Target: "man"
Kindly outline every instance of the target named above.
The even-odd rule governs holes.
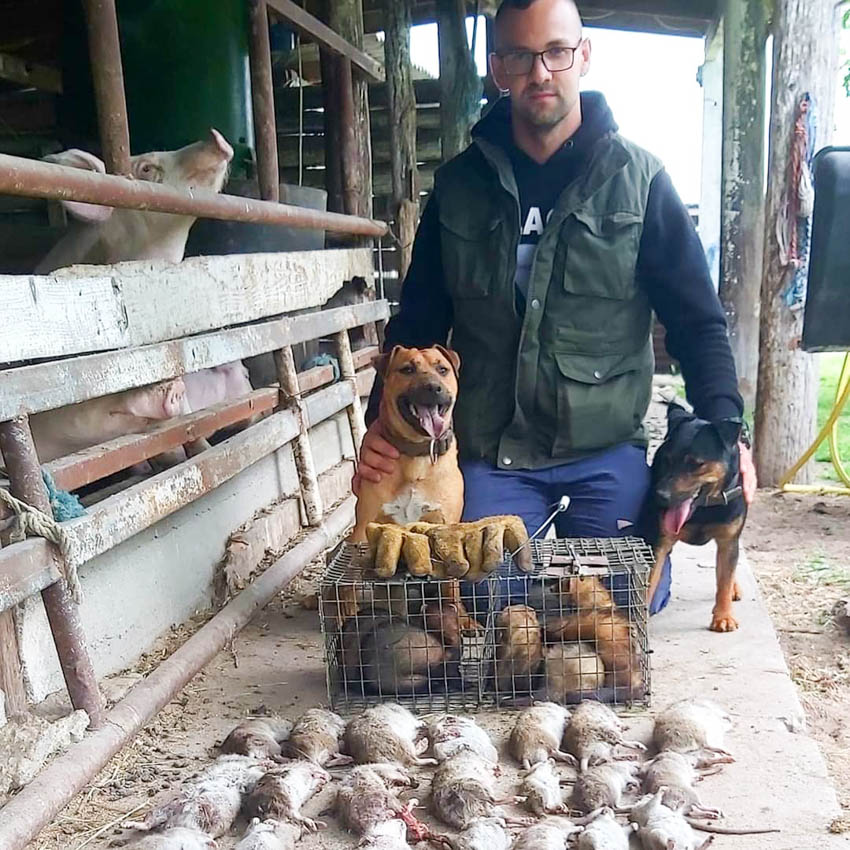
[[[702,246],[664,168],[655,157],[619,136],[614,119],[601,93],[579,93],[579,82],[590,66],[591,48],[573,0],[504,0],[495,17],[495,51],[490,57],[491,74],[505,96],[473,127],[471,146],[439,169],[418,230],[399,312],[387,325],[385,345],[427,346],[448,341],[462,358],[455,427],[465,484],[464,520],[505,513],[518,513],[533,533],[564,494],[571,496],[570,509],[555,520],[558,537],[610,537],[633,533],[650,482],[642,421],[650,399],[653,359],[650,335],[653,309],[666,328],[668,349],[681,365],[690,401],[703,419],[740,418],[743,411],[724,315],[711,281]],[[355,493],[361,479],[379,480],[399,455],[374,420],[381,387],[375,386],[366,417],[370,424],[354,483]],[[654,601],[653,613],[666,606],[670,591],[669,564]],[[755,486],[750,462],[743,471],[749,499]]]

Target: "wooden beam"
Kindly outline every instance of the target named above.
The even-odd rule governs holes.
[[[5,701],[0,714],[4,714],[7,719],[19,719],[27,715],[27,702],[13,610],[2,610],[0,614],[0,693]]]
[[[323,133],[322,140],[324,159],[323,187],[327,193],[327,207],[329,211],[344,212],[340,126],[340,81],[337,74],[338,56],[324,49],[320,51],[320,62],[322,83],[320,90],[322,112],[321,116]],[[305,171],[296,169],[295,180],[301,183],[306,175]],[[295,109],[286,114],[300,114],[297,102]],[[303,97],[310,90],[302,88],[298,94]]]
[[[45,358],[145,345],[323,305],[347,282],[358,276],[369,279],[373,272],[372,250],[362,248],[265,254],[251,254],[190,258],[176,264],[159,261],[134,261],[105,266],[75,266],[43,276],[0,276],[0,363]]]
[[[283,346],[331,335],[343,329],[386,319],[389,313],[387,301],[370,302],[316,312],[300,316],[285,317],[256,324],[137,348],[84,356],[4,370],[0,390],[0,422],[24,412],[38,412],[152,383],[278,349]]]
[[[764,0],[724,0],[724,33],[729,36],[723,41],[723,116],[720,269],[719,294],[724,307],[741,391],[747,410],[752,410],[755,402],[758,361],[758,327],[759,299],[764,243],[764,143],[767,12]]]
[[[25,60],[10,54],[0,53],[0,78],[29,87],[57,94],[62,93],[62,75],[59,69]]]
[[[803,322],[803,309],[791,310],[784,298],[794,270],[792,263],[781,257],[776,233],[788,201],[791,148],[802,99],[807,92],[813,99],[818,128],[831,128],[834,108],[839,27],[836,4],[830,0],[775,0],[773,7],[773,75],[767,193],[766,197],[764,269],[761,292],[760,335],[758,390],[755,411],[755,458],[760,485],[775,487],[809,447],[815,436],[818,382],[814,356],[799,349]],[[811,484],[813,471],[811,462],[798,475],[797,483]]]
[[[79,561],[85,563],[184,507],[229,480],[252,464],[293,440],[298,432],[298,423],[290,410],[273,414],[235,436],[187,461],[104,500],[89,508],[87,515],[63,524]],[[32,538],[0,550],[0,611],[6,610],[59,579],[55,563],[55,549],[42,538]],[[305,416],[310,427],[336,415],[353,403],[352,390],[347,382],[342,381],[316,393],[305,400]]]
[[[318,43],[322,47],[339,56],[346,58],[363,73],[369,82],[383,82],[385,78],[383,66],[346,40],[339,34],[290,0],[266,0],[269,7],[306,37]]]

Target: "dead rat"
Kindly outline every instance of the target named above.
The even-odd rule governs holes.
[[[217,844],[210,836],[203,832],[197,830],[180,827],[176,827],[141,837],[128,846],[128,850],[215,850]]]
[[[516,839],[513,850],[564,850],[571,837],[577,833],[581,832],[582,828],[566,818],[550,817],[523,830]]]
[[[636,825],[644,850],[703,850],[712,843],[714,836],[710,836],[704,841],[700,841],[682,815],[661,803],[665,791],[662,787],[653,795],[646,796],[633,807],[629,815],[629,820]]]
[[[475,819],[462,831],[456,836],[444,839],[453,850],[510,850],[513,840],[511,835],[508,831],[506,820],[502,817],[480,817]]]
[[[461,750],[470,750],[493,764],[498,763],[498,753],[487,732],[471,718],[450,714],[442,714],[428,722],[428,736],[431,743],[431,751],[438,762],[442,762]]]
[[[589,768],[577,775],[571,800],[579,810],[588,813],[604,807],[610,807],[616,811],[620,809],[622,795],[627,790],[639,788],[640,784],[637,775],[640,765],[630,762],[607,762]]]
[[[340,755],[340,743],[345,730],[345,721],[336,713],[320,708],[308,709],[295,723],[287,740],[281,749],[283,754],[291,758],[309,760],[321,766],[350,764],[352,760],[350,756]]]
[[[532,813],[538,816],[546,814],[564,813],[569,811],[563,801],[559,777],[555,770],[554,760],[550,759],[534,764],[526,773],[520,788],[520,795],[526,797],[526,804]]]
[[[350,774],[343,779],[337,794],[335,808],[346,827],[361,836],[367,836],[376,825],[390,819],[398,817],[405,807],[391,787],[400,784],[409,786],[411,781],[406,771],[396,765],[390,764],[374,764],[355,767]]]
[[[631,830],[622,826],[616,819],[614,811],[610,808],[606,807],[599,811],[578,838],[577,850],[629,850],[629,838]]]
[[[373,830],[359,842],[359,846],[371,848],[371,850],[410,850],[407,840],[407,826],[401,819],[390,819],[377,824]]]
[[[235,727],[228,735],[219,747],[220,754],[237,754],[257,758],[270,758],[277,761],[281,758],[281,744],[288,739],[293,726],[291,721],[281,718],[257,718],[247,720]]]
[[[253,787],[271,763],[239,755],[226,755],[220,757],[187,785],[167,800],[150,811],[142,822],[125,822],[127,828],[141,831],[160,830],[181,827],[197,830],[215,838],[226,833],[239,813],[243,795]]]
[[[363,714],[349,721],[345,731],[345,749],[359,764],[392,762],[404,765],[432,765],[438,762],[432,758],[420,758],[416,743],[425,737],[425,727],[423,722],[415,717],[410,711],[395,703],[384,703],[366,710]]]
[[[498,816],[496,806],[502,803],[516,802],[518,798],[497,799],[494,778],[495,765],[468,751],[460,751],[438,766],[434,775],[431,788],[431,810],[440,820],[459,830],[465,829],[477,818]],[[506,823],[530,823],[527,819],[506,819]]]
[[[672,751],[684,753],[702,750],[733,758],[724,748],[724,734],[732,727],[731,718],[727,712],[719,706],[707,700],[697,699],[685,699],[672,704],[657,716],[653,731],[653,740],[659,751]]]
[[[574,759],[567,753],[561,751],[561,743],[566,725],[570,717],[570,712],[562,706],[552,702],[541,702],[529,707],[521,712],[511,732],[509,744],[512,755],[522,764],[523,768],[528,769],[533,765],[552,757],[559,760],[574,763]]]
[[[564,748],[579,761],[581,771],[585,772],[590,764],[611,760],[614,756],[614,747],[618,745],[645,751],[646,747],[638,741],[627,741],[623,739],[624,724],[608,706],[596,701],[588,700],[581,702],[574,710],[564,735]]]
[[[723,813],[718,809],[706,807],[700,801],[697,793],[694,788],[694,783],[702,779],[704,774],[697,773],[697,766],[710,766],[711,760],[707,763],[692,754],[690,757],[673,751],[661,753],[650,761],[643,764],[640,769],[643,779],[643,789],[646,794],[655,794],[662,786],[666,789],[662,802],[670,808],[679,811],[683,814],[709,818],[719,818]],[[721,768],[715,766],[714,773]]]
[[[249,795],[245,803],[246,811],[250,817],[286,821],[303,826],[309,831],[317,831],[321,824],[300,814],[300,807],[328,782],[331,777],[322,767],[310,761],[294,761],[273,769],[263,775]]]
[[[257,818],[254,818],[243,836],[235,846],[233,850],[293,850],[295,843],[301,838],[301,829],[289,823],[272,819],[262,821]]]

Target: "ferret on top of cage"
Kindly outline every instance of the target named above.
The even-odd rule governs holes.
[[[568,704],[590,698],[621,706],[648,705],[650,685],[646,584],[653,553],[639,538],[534,539],[524,545],[528,553],[522,571],[508,549],[497,567],[471,581],[436,570],[429,574],[411,575],[401,554],[395,575],[376,576],[374,545],[345,543],[334,557],[321,582],[319,611],[324,639],[329,700],[335,709],[354,709],[388,700],[427,710],[472,710],[492,706],[521,707],[542,699]]]

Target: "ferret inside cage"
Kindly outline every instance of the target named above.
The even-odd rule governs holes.
[[[320,591],[320,614],[325,643],[329,698],[335,708],[354,708],[390,699],[428,710],[470,710],[487,706],[524,706],[537,699],[569,704],[589,698],[625,705],[649,702],[649,673],[645,591],[651,554],[643,541],[634,538],[531,541],[534,571],[518,572],[507,557],[502,569],[474,583],[451,578],[417,578],[403,571],[389,579],[374,579],[362,565],[363,546],[344,545],[326,572]]]

